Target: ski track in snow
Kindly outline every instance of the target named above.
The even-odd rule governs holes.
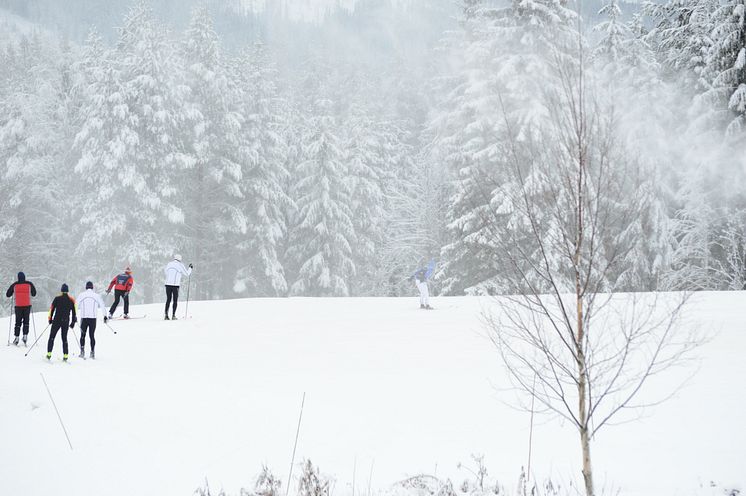
[[[274,299],[190,302],[191,320],[159,321],[162,304],[133,306],[132,315],[149,314],[147,319],[113,323],[117,336],[99,321],[96,360],[79,360],[77,343],[70,332],[71,364],[62,364],[59,337],[51,364],[44,359],[46,335],[26,359],[25,348],[0,346],[0,495],[189,495],[208,478],[211,487],[237,494],[240,487],[251,487],[264,462],[284,481],[287,475],[302,393],[307,393],[296,463],[307,457],[335,480],[335,494],[349,495],[356,464],[356,486],[365,490],[372,463],[374,488],[384,489],[406,476],[424,472],[453,477],[456,484],[471,475],[455,466],[460,462],[469,465],[471,454],[484,454],[489,473],[512,491],[527,457],[528,415],[505,406],[509,396],[493,387],[504,376],[499,360],[480,323],[480,309],[489,303],[488,298],[433,298],[434,312],[420,311],[414,298]],[[746,292],[698,293],[689,304],[697,319],[720,332],[700,350],[700,371],[673,399],[650,411],[641,421],[602,430],[592,447],[598,487],[621,489],[624,495],[704,495],[710,479],[722,485],[746,483],[746,403],[743,314]],[[579,474],[579,444],[570,426],[538,416],[534,432],[533,472],[563,483]],[[75,449],[70,450],[39,374],[43,372]]]

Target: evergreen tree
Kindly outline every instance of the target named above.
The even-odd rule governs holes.
[[[746,134],[746,0],[723,0],[713,14],[712,44],[707,59],[707,75],[711,86],[705,94],[706,101],[714,107],[715,121],[725,124],[727,136],[742,142]]]
[[[389,216],[389,204],[384,188],[389,183],[388,178],[398,158],[398,140],[402,137],[397,133],[396,124],[389,122],[380,122],[382,110],[366,103],[370,101],[365,95],[370,96],[371,87],[366,89],[361,98],[354,102],[346,115],[345,138],[346,162],[348,166],[347,180],[350,193],[350,207],[354,224],[355,240],[352,249],[356,272],[348,284],[352,295],[371,295],[380,288],[377,262],[385,235],[386,220]]]
[[[244,180],[241,186],[244,198],[241,208],[248,220],[248,234],[238,244],[243,262],[240,266],[236,289],[251,295],[284,295],[289,290],[281,254],[283,250],[282,245],[288,234],[287,218],[284,213],[293,206],[286,189],[289,177],[286,167],[288,149],[284,137],[289,129],[290,112],[286,100],[281,97],[277,83],[277,72],[264,45],[259,43],[245,51],[235,64],[236,75],[241,91],[241,110],[245,118],[240,144],[245,150],[242,165]]]
[[[7,52],[8,70],[0,126],[0,155],[3,198],[0,202],[3,218],[0,240],[6,254],[1,263],[7,264],[3,274],[14,278],[19,268],[37,279],[41,297],[46,297],[57,291],[58,282],[66,275],[69,252],[67,248],[72,240],[71,230],[65,227],[71,224],[69,192],[75,188],[70,174],[60,174],[66,167],[71,134],[67,103],[69,88],[63,78],[68,69],[69,55],[61,51],[48,40],[35,33],[30,37],[23,36],[17,44]],[[40,279],[42,266],[47,280]]]
[[[160,285],[163,260],[172,255],[175,226],[184,223],[184,211],[180,208],[179,189],[174,179],[182,170],[194,167],[195,159],[186,154],[181,131],[185,121],[185,103],[186,89],[176,83],[178,68],[174,51],[166,36],[165,28],[155,20],[150,9],[143,3],[138,3],[129,11],[119,32],[116,48],[106,53],[98,68],[83,111],[85,122],[75,139],[80,158],[75,169],[82,183],[92,191],[81,203],[83,232],[78,249],[95,260],[98,253],[104,256],[96,264],[105,272],[115,272],[129,263],[139,277],[134,292],[144,292],[146,301],[150,301],[155,287]]]
[[[449,164],[454,180],[447,219],[452,241],[444,246],[444,290],[458,295],[464,291],[507,291],[505,273],[494,253],[494,235],[487,220],[492,214],[499,215],[501,224],[511,226],[519,238],[522,227],[506,199],[517,193],[518,184],[512,183],[508,172],[519,159],[531,161],[529,157],[517,157],[507,144],[512,140],[525,141],[534,139],[535,126],[548,118],[548,109],[541,103],[543,94],[558,83],[550,68],[554,64],[566,66],[575,64],[579,37],[572,25],[575,15],[557,0],[527,1],[515,1],[506,6],[478,6],[467,11],[464,20],[464,38],[456,47],[456,58],[463,60],[443,113],[435,115],[430,127],[431,134],[440,136],[436,154]],[[529,178],[529,182],[540,184],[540,178]]]
[[[332,101],[326,97],[318,96],[313,103],[312,112],[305,123],[303,141],[303,160],[297,168],[298,176],[294,192],[298,208],[298,223],[294,230],[291,251],[298,264],[298,275],[291,287],[292,294],[323,296],[348,296],[350,290],[347,280],[356,273],[352,253],[355,236],[348,177],[349,168],[346,164],[339,126]]]
[[[178,177],[185,185],[178,198],[181,209],[185,214],[185,222],[180,236],[192,257],[202,267],[196,294],[203,298],[225,297],[229,295],[225,283],[233,278],[237,266],[234,254],[235,239],[244,237],[248,232],[248,220],[241,206],[245,195],[242,186],[244,180],[242,164],[247,160],[247,151],[242,140],[242,129],[245,119],[241,112],[241,97],[224,61],[219,41],[209,11],[205,7],[194,9],[181,49],[182,71],[188,94],[188,118],[183,127],[183,133],[194,163]],[[171,247],[173,251],[180,251],[177,244]]]
[[[703,78],[703,72],[707,63],[707,54],[712,44],[711,35],[712,28],[711,15],[717,4],[717,0],[670,0],[663,4],[651,3],[646,4],[643,9],[646,16],[651,19],[653,27],[647,37],[660,56],[663,65],[675,76],[682,77],[690,90],[699,93],[709,86]]]
[[[622,11],[618,4],[617,0],[609,0],[597,14],[606,18],[603,21],[595,26],[594,30],[602,34],[594,51],[594,58],[601,59],[610,64],[616,64],[619,60],[621,56],[620,52],[628,36],[628,28],[622,20]]]

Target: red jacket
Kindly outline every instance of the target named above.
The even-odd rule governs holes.
[[[129,274],[124,273],[116,276],[112,279],[108,287],[107,291],[111,291],[113,286],[115,290],[126,291],[126,292],[130,291],[134,283],[133,277]]]
[[[15,307],[26,307],[31,306],[31,297],[36,295],[36,290],[32,282],[26,281],[21,281],[19,280],[11,285],[7,291],[6,296],[9,298],[15,295]]]

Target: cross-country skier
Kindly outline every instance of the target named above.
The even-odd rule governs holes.
[[[175,254],[173,260],[164,268],[165,278],[166,299],[165,310],[165,320],[169,320],[169,305],[173,299],[172,314],[171,320],[177,320],[176,312],[178,301],[179,289],[182,276],[190,276],[193,268],[193,264],[189,264],[188,268],[182,263],[180,254]]]
[[[112,279],[105,294],[110,294],[112,287],[115,289],[115,299],[109,311],[108,319],[111,319],[120,301],[120,297],[124,302],[124,318],[129,320],[129,295],[134,283],[131,269],[128,265],[123,273],[116,276]]]
[[[409,278],[414,280],[420,295],[420,309],[433,309],[429,304],[429,291],[427,283],[433,272],[435,267],[435,261],[431,260],[427,267],[420,268]]]
[[[51,359],[54,341],[58,331],[61,330],[61,334],[63,347],[63,360],[68,361],[68,346],[67,337],[68,329],[74,327],[77,320],[75,304],[75,299],[68,294],[69,290],[68,285],[63,283],[61,287],[61,294],[55,297],[51,305],[48,318],[48,322],[51,326],[50,336],[48,342],[46,359]]]
[[[24,345],[27,343],[29,328],[29,321],[31,310],[31,298],[36,296],[36,289],[32,282],[26,280],[24,272],[19,272],[17,281],[10,286],[6,293],[6,297],[10,298],[15,295],[15,316],[14,339],[13,344],[18,346],[21,327],[23,327],[23,334],[22,338]]]
[[[86,290],[78,296],[77,301],[81,323],[80,326],[80,357],[85,359],[85,340],[87,332],[89,332],[90,348],[90,358],[95,359],[95,334],[98,310],[100,309],[105,323],[107,320],[105,305],[99,294],[94,291],[94,284],[89,280],[86,284]]]

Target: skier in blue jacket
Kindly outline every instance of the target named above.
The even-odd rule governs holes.
[[[435,265],[435,261],[431,260],[426,267],[418,269],[410,278],[414,280],[420,295],[420,309],[433,309],[429,304],[429,291],[427,282],[434,271]]]

